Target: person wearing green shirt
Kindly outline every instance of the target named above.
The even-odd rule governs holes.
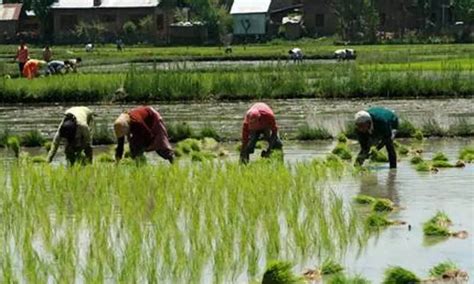
[[[368,157],[372,146],[376,146],[378,151],[384,147],[387,149],[390,166],[390,168],[397,168],[397,158],[393,140],[394,140],[396,132],[399,126],[399,119],[393,111],[382,107],[374,107],[364,111],[359,111],[355,116],[356,131],[361,149],[358,155],[355,164],[360,167]]]
[[[79,157],[83,150],[84,151],[87,163],[91,163],[93,158],[91,128],[93,120],[93,113],[88,107],[72,107],[67,110],[55,136],[47,159],[49,163],[52,161],[59,147],[61,141],[65,140],[65,152],[66,158],[71,165],[73,165]]]

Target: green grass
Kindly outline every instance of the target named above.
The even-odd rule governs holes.
[[[383,279],[383,284],[405,284],[420,283],[421,281],[414,273],[403,268],[398,266],[394,267],[391,267],[386,270],[384,274],[385,276],[384,281]]]
[[[297,141],[298,140],[304,141],[313,140],[326,140],[334,138],[332,136],[327,129],[320,127],[313,128],[311,127],[307,124],[304,125],[298,128],[296,136]]]
[[[252,279],[261,278],[264,272],[260,264],[262,259],[266,261],[283,257],[284,252],[290,250],[295,256],[312,257],[320,253],[337,256],[349,247],[364,242],[363,224],[355,212],[325,186],[330,176],[345,170],[322,161],[290,165],[270,160],[242,166],[236,163],[208,162],[175,165],[161,164],[148,165],[96,163],[85,166],[63,167],[28,162],[4,164],[0,167],[0,181],[8,190],[0,190],[0,215],[4,216],[0,229],[6,239],[14,239],[17,245],[11,246],[8,241],[0,243],[1,276],[16,283],[25,277],[33,283],[43,283],[46,278],[60,279],[65,282],[74,282],[79,275],[87,283],[106,278],[113,282],[138,283],[144,278],[177,283],[192,283],[201,281],[205,270],[219,271],[206,276],[210,282],[235,282],[238,275],[245,274]],[[286,239],[281,238],[281,225],[285,228]],[[35,249],[38,244],[43,249],[39,252]],[[254,186],[257,179],[260,186]]]

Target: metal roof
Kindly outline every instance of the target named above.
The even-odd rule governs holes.
[[[14,21],[19,20],[20,15],[22,7],[22,4],[0,4],[0,21]]]
[[[100,6],[94,6],[94,0],[59,0],[50,7],[53,9],[76,9],[99,8],[130,8],[151,7],[155,7],[159,5],[161,1],[159,0],[102,0]]]
[[[270,5],[272,0],[235,0],[232,6],[230,14],[249,14],[262,13],[266,13],[269,11]]]

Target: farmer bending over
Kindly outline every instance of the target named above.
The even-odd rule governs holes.
[[[47,69],[48,69],[47,72],[48,75],[60,74],[64,72],[67,72],[68,68],[66,68],[64,61],[55,60],[53,61],[48,62]]]
[[[66,66],[74,72],[77,72],[77,68],[78,66],[82,61],[83,60],[79,57],[78,57],[74,59],[65,60],[64,62]]]
[[[369,157],[370,147],[376,145],[377,150],[379,150],[385,146],[387,150],[390,166],[390,168],[397,168],[397,158],[393,140],[399,125],[399,121],[398,118],[392,110],[379,107],[374,107],[364,111],[358,112],[355,116],[356,129],[361,149],[356,160],[356,165],[361,166],[365,160]]]
[[[38,76],[39,72],[39,70],[45,66],[46,64],[46,62],[41,60],[31,59],[25,63],[23,70],[23,76],[31,80],[32,79]]]
[[[161,116],[156,110],[148,106],[141,106],[121,114],[114,123],[114,128],[118,143],[115,156],[117,163],[122,158],[124,150],[125,136],[126,136],[129,143],[131,157],[134,159],[140,156],[145,152],[155,151],[163,158],[173,163],[174,157],[174,153],[170,144],[166,128]]]
[[[65,112],[65,116],[62,121],[57,132],[54,137],[52,146],[48,155],[48,162],[51,162],[55,155],[60,144],[61,140],[65,140],[65,152],[66,158],[71,165],[73,165],[79,157],[83,150],[84,152],[88,163],[91,163],[93,158],[92,143],[91,127],[93,120],[93,113],[88,107],[72,107]]]
[[[240,161],[246,164],[249,160],[249,155],[254,153],[257,141],[263,136],[263,137],[269,144],[267,151],[262,151],[262,157],[269,157],[273,149],[282,149],[282,143],[278,136],[278,128],[276,123],[274,114],[270,107],[264,103],[256,103],[248,110],[244,119],[242,131],[242,146],[240,156]]]

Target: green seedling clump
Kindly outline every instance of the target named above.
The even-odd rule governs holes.
[[[191,159],[192,161],[201,162],[203,161],[215,159],[217,156],[217,155],[213,153],[203,152],[192,152],[191,155]]]
[[[393,221],[388,220],[385,215],[381,214],[373,213],[366,219],[366,224],[368,227],[377,228],[389,226],[393,224]]]
[[[200,152],[201,150],[201,143],[199,140],[191,138],[188,138],[180,142],[176,145],[176,149],[179,151],[180,151],[185,154],[189,154],[192,152]]]
[[[372,147],[370,150],[370,160],[374,162],[378,162],[383,163],[390,161],[388,159],[388,156],[384,153],[376,149],[376,147]]]
[[[373,204],[376,200],[376,198],[370,196],[364,195],[356,195],[358,196],[354,197],[354,201],[359,204],[365,204],[363,205],[369,204]]]
[[[375,212],[386,212],[393,211],[395,207],[392,201],[388,199],[378,198],[380,199],[376,199],[375,203],[373,205],[372,210]]]
[[[392,267],[386,270],[384,274],[384,279],[383,284],[405,284],[420,283],[421,281],[414,273],[405,269],[401,267],[397,266],[398,267]]]
[[[32,130],[23,135],[22,135],[20,140],[22,145],[26,147],[40,147],[45,143],[45,139],[46,140],[38,130]]]
[[[416,171],[423,172],[428,172],[432,169],[430,165],[429,164],[425,162],[423,162],[416,164],[416,168],[415,166]]]
[[[342,273],[338,273],[333,276],[327,280],[327,283],[332,284],[368,284],[372,283],[368,280],[362,277],[357,275],[353,277],[346,276],[346,275]],[[326,279],[325,282],[323,283],[326,283]]]
[[[48,141],[44,143],[44,149],[47,151],[45,152],[49,152],[52,146],[52,142],[50,141]]]
[[[433,161],[432,163],[432,167],[439,168],[452,168],[456,166],[446,161]]]
[[[413,157],[412,157],[410,161],[411,164],[416,165],[424,162],[423,158],[421,156],[417,155]]]
[[[400,155],[407,155],[409,152],[410,151],[409,148],[395,141],[394,144]]]
[[[436,153],[433,157],[432,160],[433,161],[443,161],[447,162],[449,160],[447,156],[443,153],[441,152]]]
[[[327,129],[320,127],[315,128],[311,128],[308,124],[306,124],[297,129],[297,134],[296,139],[299,140],[305,141],[314,140],[325,140],[330,139],[333,137],[332,136]]]
[[[210,125],[206,125],[200,130],[200,134],[199,134],[201,138],[211,138],[217,141],[220,141],[221,139],[220,135],[218,134],[217,130]]]
[[[294,275],[292,271],[292,267],[291,263],[287,262],[279,261],[275,261],[270,263],[267,267],[263,277],[262,284],[284,284],[301,283],[302,279]]]
[[[337,140],[340,143],[347,143],[348,141],[348,139],[344,133],[340,133],[339,135],[338,133]]]
[[[397,137],[404,138],[410,138],[414,136],[416,132],[417,129],[415,127],[411,122],[407,120],[403,120],[400,124],[398,129],[397,130]]]
[[[347,145],[342,143],[338,143],[334,149],[333,148],[332,153],[344,160],[351,160],[352,158],[352,154]]]
[[[416,130],[416,131],[413,137],[417,140],[420,141],[422,141],[424,138],[423,132],[420,130]]]
[[[423,231],[426,236],[442,236],[446,237],[451,235],[451,233],[448,228],[448,226],[450,226],[452,222],[447,215],[443,212],[438,211],[436,215],[425,223],[423,225]]]
[[[464,161],[470,163],[474,161],[474,146],[470,146],[462,149],[459,154],[459,159]]]
[[[14,136],[7,138],[7,148],[11,150],[15,155],[15,157],[19,158],[20,148],[20,142],[18,138],[19,137]]]
[[[454,262],[450,261],[446,261],[438,264],[432,268],[431,268],[429,272],[430,276],[437,278],[441,278],[444,274],[448,272],[457,270],[459,269],[457,265]]]
[[[320,271],[321,271],[321,275],[330,275],[338,273],[344,270],[344,268],[338,263],[330,259],[326,259],[321,266]]]
[[[201,140],[202,148],[204,150],[214,151],[218,150],[219,145],[217,141],[213,138],[206,137]]]
[[[170,139],[171,142],[177,142],[190,138],[195,137],[194,132],[190,125],[186,123],[177,123],[179,124],[170,125],[167,129]]]

